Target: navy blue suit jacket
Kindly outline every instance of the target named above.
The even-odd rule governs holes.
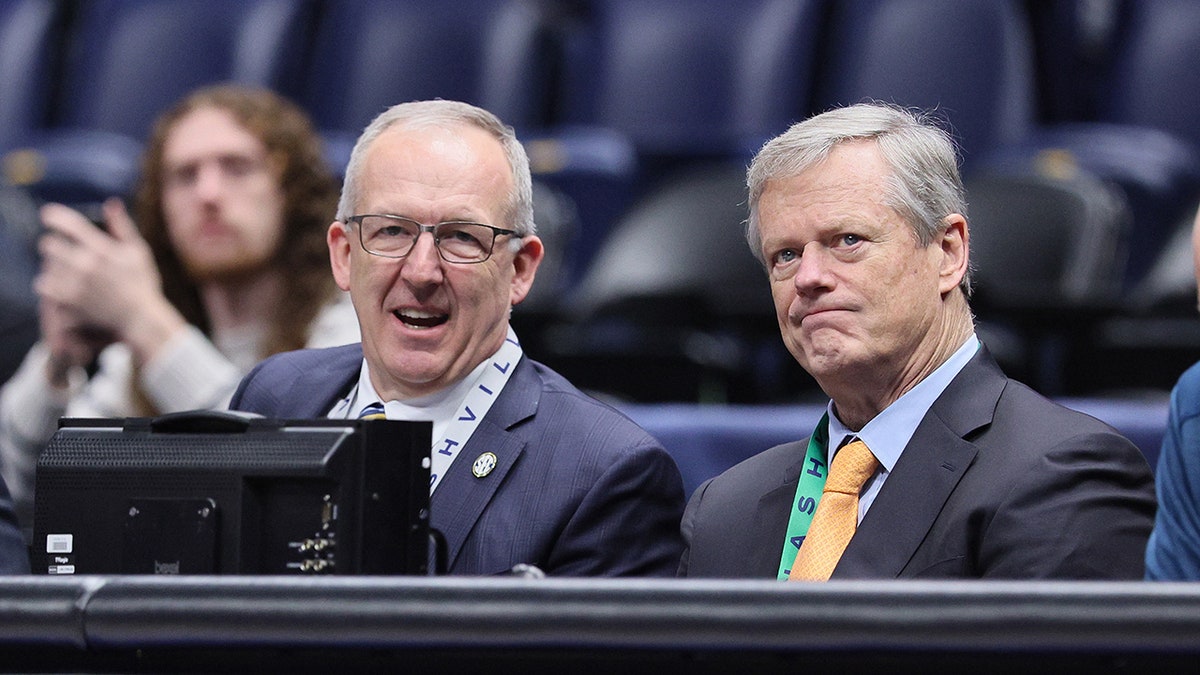
[[[1180,377],[1171,394],[1168,422],[1157,464],[1156,483],[1159,504],[1155,526],[1147,547],[1146,558],[1146,578],[1152,580],[1175,581],[1200,581],[1200,363],[1192,366]]]
[[[535,565],[550,575],[623,575],[674,576],[682,548],[679,525],[684,503],[682,481],[676,464],[659,442],[619,412],[586,395],[546,367],[523,356],[507,384],[431,497],[431,525],[446,536],[449,574],[496,574],[522,563]],[[324,349],[295,351],[273,356],[254,368],[241,383],[229,407],[276,418],[321,418],[356,384],[362,360],[361,344]],[[471,470],[473,459],[486,450],[496,454],[497,466],[485,478],[475,478]]]
[[[1004,375],[986,349],[980,349],[927,412],[840,559],[832,579],[885,578],[1135,579],[1143,577],[1143,553],[1155,514],[1153,476],[1139,448],[1102,422],[1048,400]],[[808,440],[777,446],[742,462],[696,489],[681,525],[687,546],[679,571],[682,576],[776,578]]]

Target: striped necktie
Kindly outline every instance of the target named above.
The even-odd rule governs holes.
[[[864,484],[878,469],[879,463],[862,440],[855,440],[838,450],[834,458],[818,505],[805,538],[789,573],[789,581],[824,581],[828,580],[857,527],[859,495]]]
[[[367,406],[359,413],[358,418],[364,420],[383,420],[387,419],[384,406],[381,402],[374,402]]]

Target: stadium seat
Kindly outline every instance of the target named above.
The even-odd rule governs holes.
[[[1099,120],[1115,127],[1098,131],[1099,138],[1087,138],[1087,146],[1093,146],[1117,134],[1128,138],[1122,164],[1141,163],[1158,169],[1158,180],[1119,180],[1129,189],[1138,219],[1137,231],[1143,245],[1133,251],[1131,281],[1138,282],[1148,272],[1180,220],[1188,220],[1200,195],[1200,123],[1195,112],[1200,105],[1200,4],[1189,0],[1139,0],[1123,4],[1120,39],[1114,51],[1112,77],[1100,103]],[[1153,146],[1139,140],[1150,134],[1158,134],[1159,142]]]
[[[1136,289],[1161,253],[1171,233],[1200,195],[1200,151],[1170,133],[1152,127],[1094,122],[1073,122],[1040,127],[1023,141],[994,150],[983,163],[990,169],[1005,171],[1029,170],[1046,160],[1070,166],[1072,171],[1084,171],[1117,186],[1123,191],[1132,216],[1127,235],[1128,253],[1122,272],[1124,290],[1129,291]]]
[[[744,235],[747,212],[744,168],[731,162],[689,169],[672,177],[657,191],[634,208],[620,222],[595,256],[595,262],[576,291],[573,305],[581,314],[598,315],[641,298],[679,297],[693,299],[706,307],[705,313],[721,315],[773,315],[765,271],[749,250]]]
[[[324,4],[318,19],[309,70],[301,101],[331,145],[331,153],[343,168],[355,138],[375,116],[394,104],[406,101],[439,98],[465,101],[488,109],[522,132],[539,129],[547,124],[551,93],[550,72],[554,62],[547,23],[535,4],[518,0],[459,0],[451,3],[437,0],[340,0]]]
[[[312,0],[107,0],[83,0],[71,23],[62,78],[62,95],[54,126],[110,131],[141,139],[149,133],[152,121],[171,104],[196,87],[225,80],[270,87],[287,94],[294,86],[300,70]]]
[[[973,309],[977,318],[977,330],[1008,374],[1029,383],[1043,393],[1060,395],[1070,390],[1073,374],[1071,364],[1089,356],[1088,344],[1096,327],[1115,313],[1119,305],[1129,213],[1122,192],[1082,171],[1069,175],[1046,172],[1032,172],[977,174],[966,180],[970,226],[970,255],[973,271]]]
[[[1069,158],[1075,165],[1123,188],[1133,214],[1124,286],[1131,293],[1142,285],[1181,220],[1188,220],[1200,195],[1200,127],[1193,112],[1200,100],[1200,3],[1184,0],[1138,0],[1115,3],[1117,28],[1113,34],[1104,72],[1093,94],[1095,113],[1090,119],[1068,121],[1042,127],[1018,146],[1002,149],[991,161],[1011,166],[1051,150]]]
[[[45,123],[52,93],[52,82],[54,59],[54,47],[61,41],[60,30],[61,4],[53,0],[0,0],[0,90],[3,94],[0,98],[0,152],[26,140],[29,133]]]
[[[1114,64],[1111,85],[1101,106],[1100,119],[1110,123],[1150,127],[1165,131],[1200,149],[1200,125],[1195,111],[1200,107],[1200,4],[1190,0],[1138,0],[1125,3],[1120,42],[1113,57]]]
[[[1120,5],[1120,30],[1112,52],[1112,72],[1100,94],[1099,127],[1076,130],[1089,149],[1099,146],[1121,149],[1109,161],[1114,176],[1135,198],[1136,223],[1129,295],[1125,314],[1105,323],[1096,334],[1096,361],[1106,366],[1094,369],[1095,390],[1144,389],[1169,383],[1200,357],[1200,325],[1196,312],[1196,286],[1191,241],[1193,221],[1200,195],[1200,127],[1193,109],[1200,101],[1200,4],[1183,0],[1124,0]],[[1131,177],[1129,167],[1138,168]]]
[[[14,373],[28,350],[40,336],[37,307],[37,297],[32,289],[38,263],[36,239],[40,229],[34,204],[27,194],[16,188],[0,185],[0,386]]]
[[[971,255],[978,287],[975,295],[986,304],[1010,311],[1032,310],[1058,312],[1075,307],[1111,307],[1119,295],[1128,211],[1120,192],[1084,173],[1067,176],[1024,172],[1015,174],[981,174],[966,181],[971,224]]]
[[[819,110],[873,100],[932,110],[949,121],[963,152],[964,168],[969,169],[976,159],[994,147],[1022,139],[1035,123],[1036,82],[1033,67],[1033,43],[1023,5],[1015,0],[840,0],[833,5],[819,76],[816,104]]]
[[[678,172],[621,218],[595,256],[593,263],[573,292],[574,315],[554,332],[542,357],[585,389],[632,401],[756,401],[780,395],[774,377],[786,371],[796,377],[786,385],[796,391],[812,381],[782,350],[766,275],[748,248],[744,235],[746,200],[743,166],[733,163],[717,163]]]
[[[745,160],[761,143],[806,115],[823,3],[813,0],[773,0],[665,2],[654,0],[585,0],[582,11],[565,31],[562,97],[552,138],[540,140],[551,146],[564,137],[584,157],[617,157],[607,177],[595,170],[583,173],[587,177],[601,176],[605,189],[599,193],[569,182],[579,169],[569,161],[541,174],[542,180],[562,186],[579,204],[582,226],[578,266],[587,267],[614,223],[638,197],[648,194],[660,181],[669,180],[670,172],[713,159]]]
[[[820,18],[820,2],[788,0],[757,0],[734,3],[718,0],[671,3],[652,0],[590,0],[586,25],[569,44],[562,118],[566,123],[603,126],[629,135],[642,156],[726,157],[739,154],[780,132],[807,112]]]
[[[68,20],[57,101],[48,125],[21,146],[31,153],[45,153],[46,172],[28,185],[40,198],[57,199],[61,181],[69,182],[73,191],[93,183],[94,199],[125,192],[111,185],[116,177],[136,177],[138,149],[155,118],[181,97],[198,86],[231,80],[288,92],[299,76],[313,0],[80,0]],[[105,162],[94,162],[95,154],[105,155]],[[117,155],[121,147],[129,150],[123,158]]]
[[[129,196],[138,175],[142,143],[127,135],[100,130],[78,129],[60,129],[52,133],[42,132],[31,136],[31,142],[7,153],[3,161],[5,173],[11,185],[20,186],[38,201],[53,201],[88,209],[110,196]]]
[[[1122,27],[1119,12],[1121,0],[1027,0],[1026,5],[1030,15],[1035,45],[1040,118],[1043,123],[1091,121],[1096,120],[1100,93],[1107,71],[1111,68],[1113,45]]]
[[[742,406],[700,406],[685,404],[651,404],[619,403],[618,408],[651,433],[675,459],[683,476],[685,495],[691,495],[700,484],[741,461],[778,444],[803,440],[812,432],[827,409],[825,400],[798,404]],[[1057,402],[1107,422],[1138,446],[1152,469],[1156,466],[1167,423],[1168,401],[1163,397],[1154,399],[1059,398]]]

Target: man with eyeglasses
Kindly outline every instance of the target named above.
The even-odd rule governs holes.
[[[672,459],[655,439],[615,410],[581,393],[561,376],[525,356],[509,323],[510,310],[527,296],[545,251],[533,225],[531,176],[527,156],[512,131],[491,113],[463,103],[439,100],[399,104],[381,114],[363,132],[352,151],[336,219],[326,237],[337,285],[350,292],[362,332],[362,345],[281,354],[260,364],[242,383],[230,406],[273,417],[361,418],[382,408],[388,419],[433,420],[431,463],[431,526],[445,535],[449,574],[503,574],[524,563],[556,576],[674,575],[682,547],[678,526],[683,507],[682,480]]]

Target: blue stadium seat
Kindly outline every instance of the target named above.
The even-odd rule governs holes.
[[[462,100],[490,110],[520,131],[540,129],[547,123],[551,91],[550,70],[554,63],[546,20],[534,4],[520,0],[405,0],[339,0],[325,4],[318,18],[309,72],[300,101],[329,140],[331,156],[343,167],[355,138],[372,118],[397,102],[438,98]]]
[[[1125,3],[1120,34],[1122,38],[1113,57],[1114,69],[1107,97],[1101,104],[1099,118],[1104,122],[1151,127],[1167,132],[1200,149],[1200,118],[1196,115],[1200,106],[1200,4],[1191,0],[1138,0]]]
[[[997,149],[982,162],[990,168],[1006,171],[1029,170],[1049,157],[1118,186],[1124,194],[1132,215],[1131,223],[1125,237],[1128,244],[1128,255],[1123,271],[1123,285],[1127,291],[1137,287],[1154,264],[1171,234],[1182,220],[1189,218],[1200,193],[1200,152],[1190,144],[1162,130],[1150,127],[1093,122],[1073,122],[1043,127],[1033,132],[1025,141]]]
[[[683,3],[648,0],[590,0],[585,25],[569,44],[562,118],[566,123],[605,126],[630,136],[641,155],[728,156],[753,149],[803,116],[808,109],[817,38],[821,27],[821,2],[789,0],[756,0],[733,3],[722,0],[699,0]]]
[[[949,121],[962,149],[965,169],[994,147],[1022,139],[1034,125],[1036,117],[1036,83],[1033,65],[1033,44],[1025,7],[1016,0],[840,0],[833,5],[820,74],[816,104],[819,110],[871,100],[878,100],[935,111]]]
[[[1046,123],[1096,120],[1101,87],[1107,72],[1111,67],[1114,42],[1121,28],[1119,0],[1027,0],[1035,43],[1040,117]]]
[[[1200,4],[1189,0],[1139,0],[1121,2],[1109,61],[1111,66],[1097,94],[1095,119],[1058,124],[1044,128],[1027,139],[1025,148],[1009,148],[994,159],[1004,163],[1020,162],[1050,147],[1069,154],[1078,166],[1118,185],[1125,191],[1133,216],[1129,256],[1126,272],[1126,287],[1132,289],[1142,282],[1181,221],[1189,220],[1200,197],[1200,125],[1195,112],[1200,103]]]
[[[16,188],[0,185],[0,386],[16,371],[28,350],[40,336],[37,307],[37,297],[33,290],[33,280],[37,272],[38,260],[36,241],[40,228],[34,204],[27,194]]]
[[[128,196],[138,176],[142,143],[129,136],[106,131],[81,129],[62,129],[49,133],[43,132],[32,136],[33,141],[6,154],[4,158],[5,171],[11,185],[20,186],[38,201],[54,201],[82,207],[97,204],[109,196]]]
[[[1134,215],[1124,312],[1095,330],[1093,363],[1104,363],[1104,368],[1092,368],[1095,390],[1165,388],[1200,356],[1200,328],[1196,321],[1196,293],[1190,242],[1193,217],[1200,199],[1200,124],[1194,110],[1200,103],[1200,3],[1184,0],[1115,0],[1117,25],[1107,62],[1110,68],[1097,91],[1095,122],[1070,124],[1052,131],[1048,140],[1070,150],[1079,164],[1125,188]]]
[[[571,194],[580,206],[581,230],[577,267],[586,268],[612,226],[637,198],[645,195],[673,172],[695,162],[720,158],[742,162],[768,138],[777,134],[807,113],[823,4],[818,0],[774,0],[663,2],[655,0],[588,0],[565,32],[562,98],[557,110],[559,124],[549,138],[538,139],[552,149],[565,145],[569,152],[557,153],[571,160],[571,151],[584,158],[616,157],[607,174],[566,160],[540,173],[541,178]]]
[[[269,87],[287,93],[299,75],[312,0],[84,0],[72,22],[62,78],[62,95],[54,126],[105,130],[144,139],[157,115],[193,88],[214,82],[233,81]]]
[[[820,403],[756,406],[700,406],[684,404],[619,404],[619,408],[658,439],[678,463],[684,482],[685,494],[690,495],[703,482],[743,460],[778,444],[806,439],[827,409],[823,399]],[[1060,398],[1058,403],[1093,416],[1109,424],[1140,448],[1152,469],[1156,466],[1168,416],[1167,398],[1140,399]]]
[[[1127,152],[1126,164],[1140,160],[1158,168],[1161,181],[1147,185],[1147,181],[1127,182],[1140,215],[1144,214],[1137,230],[1158,246],[1151,250],[1135,251],[1137,281],[1152,267],[1179,221],[1189,221],[1200,195],[1200,88],[1200,4],[1189,0],[1126,0],[1122,20],[1121,40],[1113,56],[1114,67],[1110,85],[1100,106],[1099,119],[1109,124],[1124,125],[1133,129],[1124,132],[1138,152]],[[1136,140],[1155,132],[1161,137],[1160,145],[1153,148]]]
[[[54,0],[0,0],[0,93],[0,152],[24,141],[31,131],[43,125],[48,114],[52,90],[54,48],[60,40],[60,4]]]
[[[67,26],[57,101],[47,126],[29,138],[27,150],[43,154],[44,174],[28,187],[41,198],[79,201],[80,191],[93,193],[85,201],[127,191],[131,183],[116,191],[115,178],[136,176],[138,150],[156,116],[197,86],[232,80],[288,92],[299,75],[314,0],[82,0],[75,4]],[[104,161],[96,162],[95,155],[103,155]],[[60,190],[72,196],[60,198]]]

